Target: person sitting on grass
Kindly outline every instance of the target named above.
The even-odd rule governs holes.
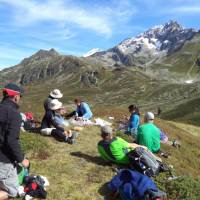
[[[44,106],[45,112],[49,111],[50,110],[49,106],[51,101],[54,99],[60,99],[64,96],[63,95],[59,89],[53,89],[55,90],[51,91],[48,97],[44,102]]]
[[[75,99],[74,102],[77,108],[76,107],[76,111],[74,111],[71,113],[67,115],[66,114],[66,118],[70,118],[74,116],[75,116],[75,119],[78,120],[88,120],[92,118],[93,114],[88,104],[80,99]]]
[[[130,116],[128,119],[128,126],[126,132],[125,130],[125,134],[130,134],[134,137],[138,136],[137,135],[137,131],[140,123],[140,115],[138,107],[135,106],[137,105],[130,105],[128,108],[131,115]]]
[[[101,128],[101,135],[102,139],[98,144],[98,151],[101,157],[106,161],[118,164],[130,164],[130,162],[128,157],[126,154],[137,147],[144,147],[134,143],[129,143],[127,142],[123,139],[119,137],[114,137],[113,134],[112,128],[108,126],[105,126]]]
[[[137,139],[136,140],[139,145],[143,145],[147,147],[152,153],[158,153],[160,149],[160,132],[159,128],[157,128],[154,124],[154,114],[151,112],[147,112],[144,117],[144,124],[140,126],[139,126],[137,135]]]
[[[57,99],[53,99],[50,103],[49,106],[50,110],[46,112],[43,118],[41,128],[41,133],[44,135],[51,135],[57,139],[57,140],[67,142],[73,144],[75,141],[75,134],[70,130],[65,130],[64,126],[65,127],[69,125],[66,120],[65,122],[59,113],[62,113],[62,102],[58,101]]]

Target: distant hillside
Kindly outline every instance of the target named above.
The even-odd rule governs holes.
[[[196,98],[196,99],[188,101],[188,102],[181,104],[177,106],[172,109],[167,111],[164,114],[163,112],[162,118],[170,120],[175,120],[181,122],[193,124],[199,126],[200,126],[200,98]]]
[[[87,58],[62,55],[57,52],[53,49],[47,50],[40,50],[33,55],[23,60],[15,66],[2,70],[0,74],[0,81],[2,85],[8,82],[16,82],[24,86],[30,94],[34,94],[32,98],[36,98],[36,102],[41,101],[35,93],[37,92],[43,99],[48,93],[52,89],[56,87],[62,89],[66,97],[66,101],[69,101],[75,97],[80,96],[96,105],[102,106],[115,104],[123,107],[133,103],[138,104],[143,110],[150,109],[156,110],[159,105],[165,113],[170,109],[199,97],[200,93],[199,74],[200,64],[200,33],[192,29],[184,29],[181,25],[174,21],[170,21],[164,25],[150,29],[136,38],[126,40],[111,50],[117,53],[115,50],[126,53],[128,57],[136,53],[138,58],[140,57],[143,65],[136,59],[129,67],[121,61],[110,66],[109,59],[103,63],[101,55],[108,55],[110,51],[104,52],[99,52]],[[159,58],[146,59],[149,55],[145,49],[150,47],[152,55],[159,55]],[[146,57],[141,57],[141,52]]]
[[[183,81],[187,79],[199,80],[200,76],[200,63],[198,62],[200,57],[200,33],[198,33],[189,41],[185,42],[185,44],[177,51],[172,54],[154,62],[151,66],[152,70],[157,71],[162,70],[169,74],[173,74],[180,80],[182,79]]]

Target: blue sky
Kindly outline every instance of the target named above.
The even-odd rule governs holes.
[[[67,54],[81,56],[93,48],[98,48],[105,50],[114,46],[126,38],[136,36],[149,28],[156,25],[163,24],[171,19],[176,20],[184,26],[190,28],[200,28],[199,20],[200,18],[200,0],[111,0],[24,0],[0,0],[0,69],[17,64],[24,58],[31,55],[40,49],[47,49],[54,48],[62,54]]]

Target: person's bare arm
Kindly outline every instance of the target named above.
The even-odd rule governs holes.
[[[145,146],[139,145],[135,143],[129,143],[129,148],[136,149],[134,148],[141,147],[147,150],[147,147]]]

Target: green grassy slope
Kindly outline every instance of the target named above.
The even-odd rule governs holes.
[[[31,173],[44,175],[50,180],[50,186],[48,189],[48,199],[51,200],[55,199],[60,200],[101,200],[105,199],[110,200],[106,186],[106,184],[115,174],[116,165],[106,165],[102,159],[98,155],[96,146],[100,138],[100,131],[98,127],[86,127],[80,135],[75,145],[71,145],[64,143],[57,142],[52,138],[42,136],[29,133],[25,133],[21,134],[21,139],[23,147],[31,161]],[[199,147],[200,137],[194,136],[171,123],[161,120],[157,120],[157,125],[166,131],[171,139],[173,138],[177,138],[181,141],[182,145],[180,150],[165,145],[161,145],[164,150],[169,152],[173,155],[165,161],[172,166],[173,164],[176,176],[181,174],[182,178],[175,181],[166,181],[167,174],[162,174],[155,179],[160,188],[166,191],[169,199],[176,199],[180,200],[185,199],[196,200],[200,197],[198,192],[200,188],[195,180],[199,177],[199,170],[200,160]],[[119,113],[115,116],[119,118]],[[188,191],[184,191],[186,187]]]
[[[185,103],[179,105],[174,108],[163,113],[162,117],[165,119],[172,120],[176,120],[176,121],[188,123],[193,124],[199,126],[200,124],[200,106],[199,101],[200,103],[200,98],[196,98],[196,99],[189,101]]]

